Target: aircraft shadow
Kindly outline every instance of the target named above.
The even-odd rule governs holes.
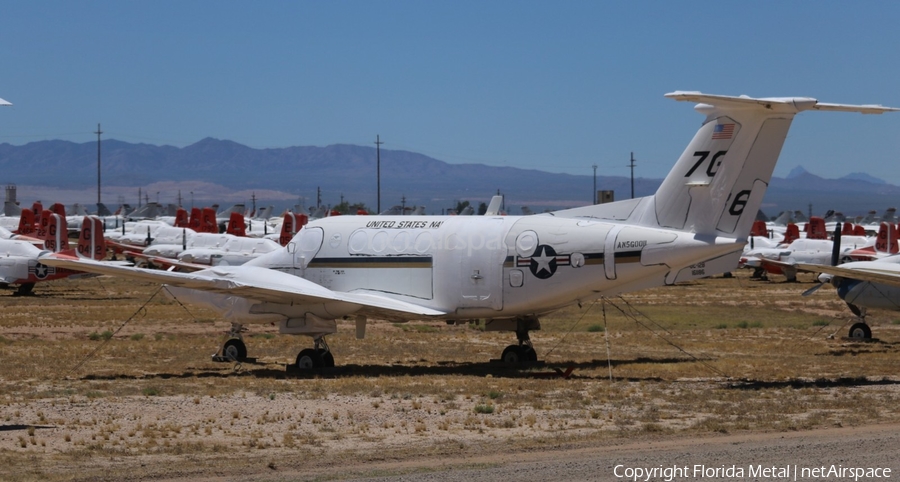
[[[11,424],[9,425],[0,425],[0,432],[10,431],[27,430],[31,427],[35,429],[51,429],[57,427],[51,426],[31,425]]]
[[[871,380],[864,377],[842,377],[834,379],[826,379],[822,378],[813,380],[804,380],[800,379],[780,381],[744,380],[729,384],[726,388],[741,390],[753,390],[772,389],[791,388],[795,389],[810,388],[862,387],[863,386],[879,386],[900,385],[900,381],[887,379]]]
[[[643,357],[631,360],[594,360],[586,362],[557,362],[549,363],[539,362],[527,364],[518,367],[506,365],[499,361],[485,362],[458,362],[441,361],[431,365],[380,364],[367,365],[350,364],[329,368],[301,371],[292,366],[267,364],[245,363],[235,370],[231,364],[221,370],[200,369],[177,373],[166,373],[135,375],[118,374],[108,375],[99,375],[87,374],[79,379],[88,381],[103,380],[133,380],[248,377],[272,379],[298,379],[364,377],[468,376],[483,378],[488,375],[505,378],[555,378],[558,370],[562,372],[573,369],[568,378],[583,379],[607,379],[607,374],[592,375],[581,375],[579,371],[606,369],[610,364],[614,367],[632,364],[665,364],[694,362],[694,359],[665,358],[649,358]],[[662,380],[655,378],[640,378],[645,381]],[[625,380],[617,376],[616,380]]]

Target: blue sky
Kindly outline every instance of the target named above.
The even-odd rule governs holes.
[[[631,150],[638,161],[637,177],[663,178],[703,119],[690,105],[665,99],[662,95],[678,89],[751,96],[811,96],[825,102],[900,104],[900,2],[737,2],[317,1],[236,2],[232,1],[47,1],[31,2],[0,1],[4,19],[0,39],[0,96],[15,105],[0,109],[0,142],[20,144],[49,138],[91,143],[99,121],[107,139],[186,146],[206,137],[228,139],[257,148],[346,143],[370,146],[379,134],[386,149],[414,150],[451,163],[473,162],[590,175],[593,163],[601,174],[625,176]],[[798,164],[826,178],[864,171],[900,185],[900,114],[875,116],[841,113],[803,113],[796,119],[775,173],[782,176]]]

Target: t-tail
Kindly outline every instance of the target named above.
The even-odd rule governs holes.
[[[795,115],[805,110],[826,110],[878,114],[899,109],[870,105],[863,106],[821,103],[811,98],[758,98],[709,95],[696,92],[675,92],[665,95],[673,100],[699,102],[695,109],[707,117],[703,124],[653,197],[653,216],[642,215],[641,224],[692,232],[702,236],[746,239],[761,203],[792,121]]]

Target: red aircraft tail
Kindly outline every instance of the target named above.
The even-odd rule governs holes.
[[[190,214],[189,223],[188,227],[196,232],[200,232],[200,230],[202,223],[201,218],[202,216],[200,208],[192,208]]]
[[[97,217],[91,216],[85,216],[83,220],[77,248],[77,252],[80,256],[100,260],[106,258],[106,245],[103,233],[104,232],[102,220]]]
[[[807,239],[827,239],[827,231],[826,231],[824,219],[820,217],[812,216],[806,226],[805,231],[807,234]]]
[[[897,239],[898,234],[896,226],[891,223],[881,223],[876,239],[875,250],[878,252],[895,254],[900,252],[900,246],[898,246]]]
[[[216,213],[215,209],[211,208],[203,208],[201,211],[201,216],[200,218],[201,224],[198,232],[213,233],[218,233],[218,228],[216,220]]]
[[[31,209],[25,208],[21,212],[19,224],[17,229],[16,234],[27,235],[31,235],[35,233],[35,213]]]
[[[182,208],[177,208],[174,226],[176,227],[185,228],[189,227],[189,221],[188,214],[186,210]]]
[[[795,223],[789,223],[786,228],[786,231],[784,237],[783,243],[788,244],[799,238],[799,229]]]
[[[304,214],[296,214],[288,211],[284,216],[281,233],[279,239],[279,244],[286,246],[297,232],[308,223],[308,216]]]
[[[854,233],[854,225],[851,223],[844,222],[842,227],[841,234],[844,235],[853,235]]]
[[[41,226],[37,234],[44,239],[44,245],[45,249],[55,252],[69,250],[67,226],[65,217],[47,210],[42,213],[41,220]]]
[[[765,222],[761,220],[757,220],[753,223],[750,234],[752,236],[764,237],[768,237],[768,230]]]
[[[50,211],[53,213],[57,214],[62,217],[65,218],[66,214],[64,205],[60,203],[55,203],[51,206]]]
[[[246,228],[244,218],[242,214],[233,211],[230,215],[229,221],[227,226],[226,233],[242,237],[246,236]]]

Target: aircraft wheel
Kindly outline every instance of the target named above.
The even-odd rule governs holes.
[[[334,368],[335,364],[334,358],[331,352],[329,351],[321,355],[321,356],[323,363],[323,367],[328,368]]]
[[[501,360],[506,364],[511,365],[516,365],[520,363],[525,360],[524,354],[518,345],[510,345],[505,348],[501,356]]]
[[[308,349],[301,350],[297,357],[296,363],[296,367],[301,370],[308,370],[316,368],[320,368],[324,366],[324,362],[323,357],[315,350],[310,348]],[[332,365],[333,363],[333,356],[332,358]]]
[[[523,361],[530,362],[537,362],[537,356],[536,352],[533,347],[528,346],[524,346],[520,348],[523,353]]]
[[[15,294],[17,296],[23,296],[32,294],[35,284],[36,283],[26,283],[19,285]]]
[[[229,359],[237,360],[239,361],[245,359],[247,355],[247,349],[243,341],[236,338],[227,340],[223,347],[222,352],[223,356]]]
[[[872,334],[870,327],[866,323],[858,322],[851,326],[849,333],[849,337],[853,339],[871,339]]]

